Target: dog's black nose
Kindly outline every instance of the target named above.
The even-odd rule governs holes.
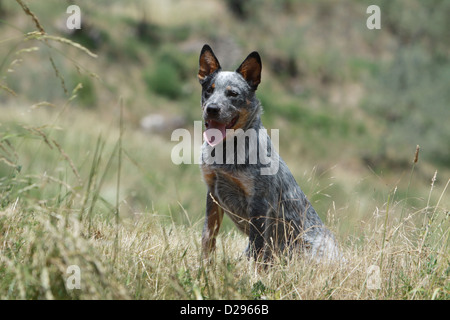
[[[209,115],[216,115],[218,114],[220,109],[218,105],[215,104],[211,104],[206,107],[206,113]]]

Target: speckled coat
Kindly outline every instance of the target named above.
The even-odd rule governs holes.
[[[260,82],[262,64],[258,52],[252,52],[235,72],[222,71],[219,63],[210,47],[206,44],[201,51],[198,76],[202,87],[202,109],[205,122],[206,132],[216,132],[215,139],[206,133],[201,156],[201,170],[208,189],[206,200],[206,215],[202,238],[202,244],[205,255],[214,249],[216,237],[225,211],[241,232],[249,235],[248,255],[257,259],[267,260],[274,254],[286,251],[292,252],[297,249],[319,259],[323,258],[336,259],[339,255],[335,238],[325,226],[297,183],[286,164],[277,153],[261,121],[262,106],[254,94]],[[270,174],[265,174],[261,171],[270,167],[277,169]],[[268,157],[264,161],[259,157],[250,157],[254,152]],[[251,136],[247,134],[252,131],[257,134]]]

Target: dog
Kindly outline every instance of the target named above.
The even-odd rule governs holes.
[[[202,88],[201,102],[203,119],[205,124],[204,141],[202,146],[200,166],[204,181],[207,187],[206,214],[202,235],[202,253],[207,257],[215,249],[216,239],[225,212],[240,230],[250,238],[246,252],[249,257],[259,261],[267,261],[275,255],[288,251],[292,252],[297,248],[315,258],[335,260],[339,255],[337,243],[331,232],[326,228],[311,204],[302,191],[285,163],[277,153],[261,121],[262,106],[254,93],[261,81],[262,62],[260,56],[256,51],[249,54],[236,71],[222,71],[219,61],[209,45],[205,44],[200,52],[198,78]],[[255,160],[255,152],[261,155],[271,154],[270,160],[277,162],[276,172],[263,174],[261,169],[268,169],[267,163],[261,157]],[[253,139],[249,139],[248,132],[254,132]]]

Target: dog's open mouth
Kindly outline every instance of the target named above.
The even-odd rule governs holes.
[[[213,120],[209,120],[205,121],[205,126],[206,130],[205,130],[203,135],[208,144],[213,147],[215,146],[225,139],[226,135],[226,129],[232,129],[237,122],[239,116],[235,116],[229,123],[223,123]]]

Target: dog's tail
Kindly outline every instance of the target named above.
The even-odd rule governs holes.
[[[314,227],[314,232],[306,232],[304,239],[305,242],[308,243],[309,250],[309,254],[313,260],[324,262],[339,262],[345,260],[339,248],[336,240],[333,234],[324,226]]]

